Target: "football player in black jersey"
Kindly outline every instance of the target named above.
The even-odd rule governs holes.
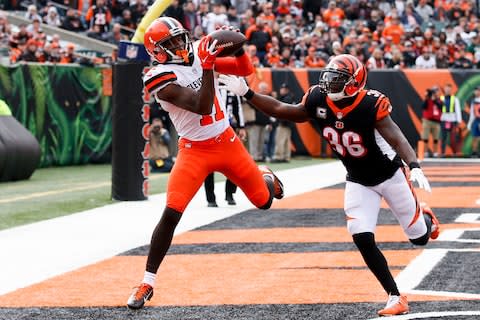
[[[321,73],[319,83],[310,88],[300,103],[295,105],[283,103],[271,97],[253,92],[241,78],[220,75],[220,82],[229,90],[245,98],[258,109],[275,118],[301,122],[312,120],[318,124],[324,137],[347,169],[347,177],[344,204],[348,230],[371,272],[375,275],[389,296],[385,309],[378,311],[379,315],[394,315],[407,313],[409,309],[406,297],[400,294],[384,256],[376,245],[374,234],[382,197],[386,201],[411,242],[416,245],[426,245],[429,238],[436,239],[439,234],[439,223],[431,209],[418,203],[410,181],[416,181],[421,189],[431,192],[430,186],[419,165],[414,151],[399,128],[390,116],[392,107],[388,98],[377,90],[364,90],[367,74],[365,66],[354,56],[345,54],[333,57]],[[402,162],[408,163],[408,169]]]

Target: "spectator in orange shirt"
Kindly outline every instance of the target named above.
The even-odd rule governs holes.
[[[341,25],[344,18],[345,18],[345,14],[343,10],[343,9],[337,7],[335,1],[330,1],[328,5],[328,8],[324,11],[322,15],[324,22],[328,24],[331,27],[337,27]]]
[[[269,49],[269,53],[265,56],[266,66],[271,67],[280,67],[281,65],[281,56],[280,56],[278,47],[273,46]]]
[[[281,17],[283,17],[286,15],[290,14],[290,10],[288,0],[279,0],[279,3],[276,9],[276,14]]]
[[[305,67],[314,68],[321,68],[325,66],[326,65],[325,61],[318,56],[315,47],[309,47],[307,56],[305,58],[305,62],[304,60]]]
[[[267,23],[269,28],[271,29],[276,20],[276,18],[274,14],[273,13],[273,3],[271,2],[267,2],[263,5],[262,9],[262,13],[259,16],[260,19],[263,20],[264,23]]]
[[[398,16],[391,17],[391,21],[390,25],[386,26],[384,30],[383,31],[382,35],[385,39],[388,35],[392,37],[392,42],[397,45],[400,44],[401,38],[404,33],[404,31],[403,27],[400,23],[400,20]]]

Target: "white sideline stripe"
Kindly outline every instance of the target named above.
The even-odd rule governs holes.
[[[389,320],[407,320],[420,319],[436,317],[459,316],[467,316],[480,315],[480,311],[446,311],[442,312],[433,312],[417,313],[404,315],[392,316],[388,317]],[[379,317],[377,318],[373,318],[368,320],[385,320],[385,317]]]
[[[421,290],[408,290],[410,291],[405,291],[405,293],[422,295],[437,296],[454,298],[473,299],[477,300],[480,299],[480,294],[468,293],[459,292],[445,291],[422,290]]]
[[[441,259],[446,255],[449,250],[445,249],[425,249],[411,262],[407,266],[407,267],[400,272],[395,279],[399,287],[400,291],[408,291],[413,290],[417,286],[418,286],[425,276],[427,276],[430,272]]]
[[[463,229],[458,229],[446,230],[441,233],[437,240],[440,241],[450,241],[462,243],[480,243],[480,239],[463,239],[461,238],[463,235],[465,231],[476,231],[480,232],[480,228],[465,228]]]
[[[460,223],[480,223],[479,217],[480,219],[480,214],[478,213],[464,213],[455,219],[455,222]]]
[[[165,204],[166,194],[150,196],[147,201],[131,201],[121,202],[66,216],[5,230],[0,232],[0,295],[43,281],[47,279],[109,258],[126,251],[149,243],[151,233],[159,220]],[[346,172],[340,161],[321,164],[275,172],[284,184],[286,197],[299,194],[344,182]],[[219,208],[207,208],[203,186],[191,202],[175,232],[177,234],[202,226],[252,208],[253,206],[239,189],[236,195],[237,206],[227,206],[223,200],[224,194],[224,182],[218,182],[215,187]],[[144,270],[138,270],[139,280]]]

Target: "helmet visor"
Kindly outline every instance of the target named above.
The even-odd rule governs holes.
[[[350,75],[339,71],[333,70],[325,70],[320,73],[319,86],[323,93],[339,93],[343,91],[346,85],[350,79]]]

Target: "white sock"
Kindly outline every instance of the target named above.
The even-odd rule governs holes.
[[[146,271],[145,271],[143,280],[142,282],[150,285],[150,286],[154,287],[156,276],[156,275],[157,274]]]

